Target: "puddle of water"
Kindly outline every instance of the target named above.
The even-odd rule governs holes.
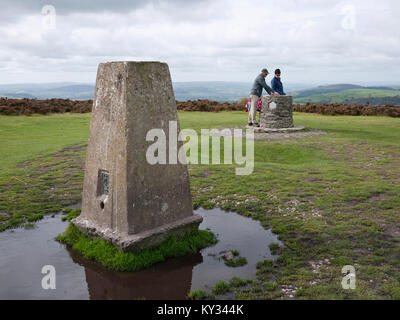
[[[67,223],[61,221],[59,215],[53,218],[47,217],[36,224],[37,228],[28,230],[21,228],[0,233],[0,299],[88,299],[87,286],[84,276],[84,267],[74,263],[65,247],[54,240],[54,238],[65,230]],[[56,269],[56,290],[43,290],[41,284],[42,279],[44,275],[41,272],[43,265],[53,265]]]
[[[269,230],[265,230],[259,222],[232,212],[225,212],[220,209],[207,210],[200,208],[196,212],[205,218],[200,226],[201,229],[209,229],[218,236],[219,242],[214,246],[203,249],[201,253],[203,257],[203,263],[193,267],[192,289],[209,289],[217,282],[221,280],[228,281],[234,276],[242,278],[255,278],[256,266],[257,262],[267,259],[273,259],[268,246],[271,242],[276,242],[280,243],[275,235]],[[235,250],[239,250],[241,256],[244,256],[247,260],[247,264],[241,267],[227,267],[222,259],[218,260],[209,254],[217,254],[229,250]]]
[[[169,260],[139,272],[114,272],[106,269],[96,263],[84,259],[80,255],[54,240],[56,236],[64,231],[68,223],[62,222],[59,215],[54,218],[48,217],[37,223],[36,228],[31,230],[19,229],[0,233],[0,299],[167,299],[185,299],[190,291],[196,289],[204,289],[209,292],[214,284],[220,280],[228,281],[234,276],[242,278],[255,278],[257,262],[266,259],[273,259],[268,247],[271,242],[279,242],[276,236],[261,226],[259,222],[242,216],[217,209],[209,210],[200,209],[195,212],[204,217],[200,229],[209,229],[218,236],[219,241],[215,246],[203,249],[199,254]],[[234,268],[225,266],[223,259],[218,259],[210,254],[221,256],[223,251],[237,249],[249,261],[245,266]],[[41,272],[43,265],[53,265],[56,270],[56,290],[42,290],[41,281],[44,276]]]

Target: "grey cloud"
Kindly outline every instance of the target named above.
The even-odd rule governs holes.
[[[62,15],[74,13],[83,13],[112,12],[125,13],[142,7],[149,4],[153,4],[157,6],[166,4],[170,7],[184,8],[196,4],[203,4],[209,0],[186,1],[188,0],[114,0],[116,1],[108,0],[0,0],[0,6],[3,12],[5,12],[9,15],[28,14],[34,14],[40,12],[43,6],[48,5],[55,6],[57,13]]]
[[[395,78],[392,74],[399,71],[400,44],[398,40],[399,24],[392,11],[398,9],[397,1],[381,2],[377,9],[375,1],[291,0],[254,0],[247,2],[223,0],[193,2],[180,0],[170,1],[157,0],[150,3],[142,1],[136,2],[120,1],[115,4],[110,1],[53,1],[57,11],[57,30],[43,33],[40,29],[40,15],[32,15],[45,1],[34,1],[25,6],[23,1],[10,2],[8,9],[25,18],[8,22],[8,26],[0,25],[0,72],[5,78],[30,77],[37,73],[52,78],[64,75],[67,80],[93,79],[98,62],[114,60],[161,60],[169,63],[175,81],[196,80],[228,80],[247,81],[252,78],[255,71],[265,66],[271,69],[278,66],[287,71],[286,75],[296,79],[328,77],[332,79],[339,78],[350,72],[355,79],[365,78],[364,70],[368,70],[372,79],[381,67],[390,68],[390,77]],[[343,6],[351,4],[355,8],[356,22],[354,29],[342,28]]]

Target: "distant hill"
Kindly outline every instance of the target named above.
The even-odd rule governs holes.
[[[363,86],[351,84],[337,84],[321,86],[305,89],[310,86],[306,84],[284,83],[284,88],[286,92],[294,97],[294,102],[298,104],[304,104],[308,102],[315,103],[339,103],[360,104],[381,105],[389,104],[392,105],[400,105],[400,88],[392,86]],[[75,100],[86,100],[93,99],[94,91],[94,84],[64,83],[46,83],[42,84],[20,84],[0,85],[0,97],[41,99],[60,98]],[[251,82],[233,82],[216,81],[212,82],[174,82],[173,85],[176,99],[182,101],[203,99],[214,100],[220,102],[232,102],[240,100],[249,95],[252,84]]]
[[[88,84],[62,83],[46,83],[42,84],[22,84],[0,85],[0,96],[11,98],[35,98],[39,99],[60,98],[70,99],[77,100],[86,100],[93,99],[94,89],[94,85]]]
[[[21,99],[24,98],[33,99],[37,97],[33,95],[28,93],[21,92],[17,93],[13,92],[14,93],[5,92],[1,94],[0,93],[0,97],[5,97],[18,99],[21,98]]]
[[[222,102],[233,102],[249,96],[252,84],[251,82],[233,82],[216,81],[212,82],[173,82],[175,98],[180,101],[207,99]],[[0,85],[0,96],[12,98],[35,98],[39,99],[58,98],[81,100],[93,99],[94,91],[94,84],[62,83],[46,83],[44,84],[22,84]],[[298,90],[307,87],[307,84],[285,83],[285,90]]]
[[[57,85],[51,84],[32,84],[10,85],[0,85],[0,96],[12,98],[35,98],[39,99],[58,98],[81,100],[93,99],[94,91],[94,84],[79,84],[61,83]],[[175,82],[173,85],[176,99],[184,101],[188,100],[207,99],[221,101],[233,101],[241,99],[249,95],[251,84],[247,83],[233,82]]]
[[[361,86],[349,84],[336,84],[334,85],[319,86],[315,88],[310,88],[302,90],[292,93],[293,96],[297,98],[308,97],[312,95],[324,94],[327,93],[336,92],[340,92],[346,90],[357,89],[364,88]]]
[[[313,103],[338,103],[359,104],[382,105],[389,104],[400,105],[400,91],[398,87],[380,86],[362,86],[350,84],[337,84],[333,85],[321,86],[309,89],[301,90],[289,93],[294,97],[294,102],[298,104],[304,104],[308,102]]]
[[[247,97],[251,88],[251,84],[247,83],[237,82],[224,82],[174,82],[173,84],[175,96],[176,100],[181,101],[193,100],[202,99],[206,99],[224,102],[226,101],[230,102],[242,99],[243,97]]]

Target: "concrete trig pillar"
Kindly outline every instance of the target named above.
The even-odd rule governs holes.
[[[180,132],[175,99],[168,64],[158,62],[112,62],[100,64],[98,68],[87,152],[81,215],[72,221],[75,226],[92,237],[101,237],[126,251],[134,251],[158,245],[172,234],[182,237],[189,229],[197,228],[202,219],[201,216],[193,214],[187,165],[179,163],[173,164],[148,164],[146,157],[146,151],[151,142],[146,141],[147,132],[155,127],[165,131],[167,154],[169,154],[169,121],[176,121]],[[183,143],[178,141],[176,153]]]

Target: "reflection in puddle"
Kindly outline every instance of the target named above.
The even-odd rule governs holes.
[[[85,274],[90,299],[119,299],[119,300],[144,298],[149,299],[184,299],[190,290],[190,286],[193,266],[202,262],[202,256],[200,253],[186,257],[182,257],[177,259],[173,259],[139,272],[112,272],[102,267],[96,263],[90,262],[80,256],[75,252],[69,250],[73,261],[82,265],[85,267]]]
[[[54,241],[54,237],[65,230],[67,223],[61,221],[60,216],[46,218],[38,223],[36,229],[30,230],[19,229],[0,233],[0,299],[163,299],[185,299],[190,290],[203,289],[210,292],[212,286],[219,280],[229,281],[232,277],[255,278],[257,262],[266,259],[272,259],[268,246],[272,242],[279,242],[276,236],[261,226],[259,222],[233,213],[228,213],[218,209],[208,210],[200,209],[195,212],[204,217],[200,229],[209,229],[217,235],[219,241],[215,246],[204,249],[198,254],[169,260],[139,272],[116,272],[105,269],[98,264],[85,259],[70,249]],[[228,250],[238,249],[248,262],[245,266],[234,268],[225,266],[224,261],[215,257]],[[56,290],[44,290],[41,286],[42,277],[41,270],[44,265],[53,265],[56,270]]]

